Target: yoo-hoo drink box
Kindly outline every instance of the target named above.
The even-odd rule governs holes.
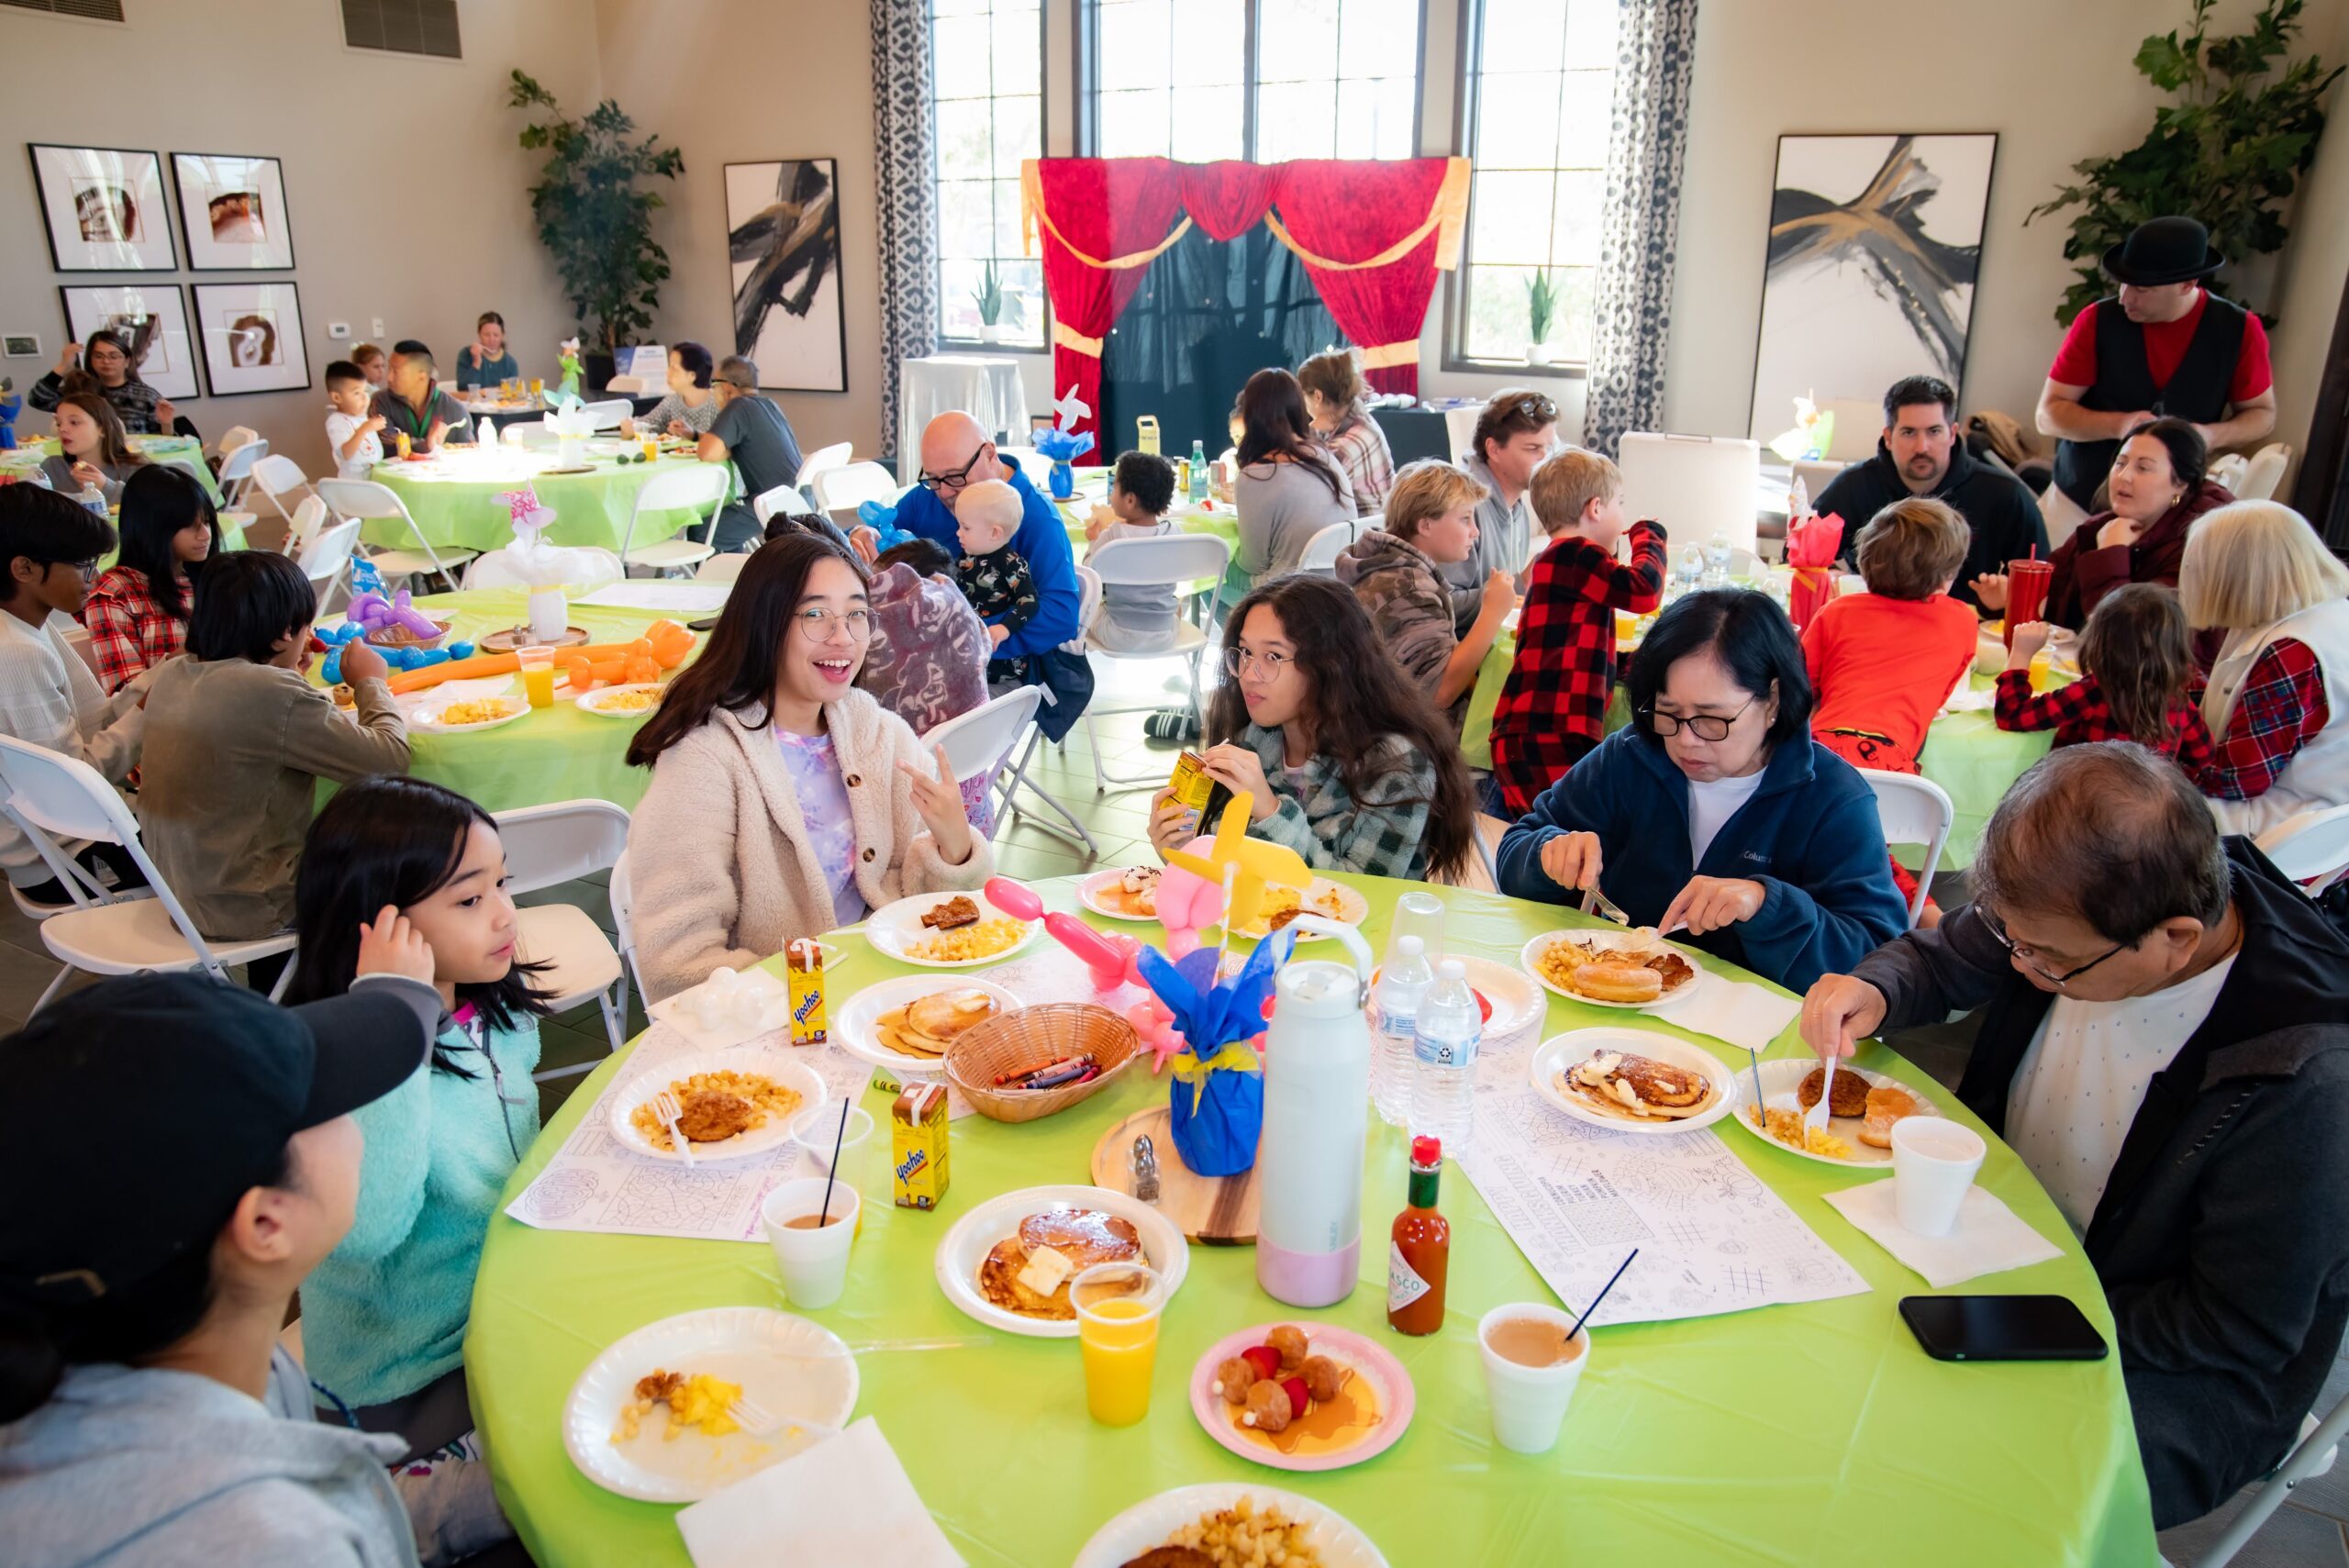
[[[909,1082],[893,1103],[891,1118],[894,1203],[897,1207],[930,1211],[938,1207],[948,1188],[949,1114],[946,1085],[937,1082]]]
[[[821,944],[805,938],[788,943],[785,951],[787,991],[792,1020],[792,1043],[796,1046],[823,1045],[829,1040],[825,1011],[823,958]]]

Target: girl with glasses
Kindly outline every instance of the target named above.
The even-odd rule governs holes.
[[[1497,860],[1503,893],[1560,904],[1596,884],[1636,922],[1667,931],[1683,925],[1691,944],[1798,991],[1827,971],[1843,970],[1906,928],[1907,909],[1895,886],[1873,793],[1854,767],[1809,736],[1812,693],[1791,624],[1768,596],[1741,589],[1689,594],[1664,612],[1632,661],[1626,684],[1633,717],[1546,790],[1504,839]]]
[[[782,951],[787,942],[857,921],[871,908],[915,893],[978,887],[993,870],[988,846],[972,828],[943,749],[924,750],[910,728],[856,684],[871,648],[873,614],[865,576],[847,551],[809,534],[771,539],[750,559],[702,654],[678,673],[628,751],[629,763],[652,769],[651,784],[630,825],[629,860],[637,898],[639,960],[651,1001],[701,983],[716,967],[745,968]]]

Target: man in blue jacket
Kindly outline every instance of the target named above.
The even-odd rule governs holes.
[[[1053,505],[1037,491],[1016,464],[1000,459],[995,443],[970,414],[954,410],[936,417],[925,428],[920,440],[921,470],[918,485],[897,502],[895,519],[897,528],[935,541],[962,555],[953,509],[966,486],[992,477],[1008,483],[1021,495],[1022,521],[1009,546],[1027,561],[1041,601],[1035,616],[995,650],[995,657],[1008,659],[1048,651],[1074,637],[1078,629],[1080,599],[1074,560],[1063,524]],[[853,529],[851,539],[868,562],[884,544],[878,530],[867,526]]]
[[[1812,695],[1798,645],[1783,612],[1767,596],[1741,589],[1689,594],[1666,609],[1643,643],[1627,681],[1633,719],[1551,785],[1504,838],[1497,855],[1499,890],[1513,896],[1560,904],[1594,884],[1635,921],[1668,931],[1684,923],[1690,944],[1798,992],[1828,972],[1846,969],[1907,927],[1873,794],[1854,768],[1809,737]]]

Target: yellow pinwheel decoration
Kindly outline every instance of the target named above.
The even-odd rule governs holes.
[[[1286,847],[1247,837],[1252,796],[1243,792],[1233,795],[1205,855],[1171,850],[1164,852],[1166,862],[1219,885],[1224,883],[1228,868],[1233,877],[1223,923],[1227,931],[1250,927],[1263,908],[1267,884],[1304,889],[1311,884],[1311,872],[1300,855]]]

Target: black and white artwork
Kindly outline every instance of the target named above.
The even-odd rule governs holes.
[[[198,328],[209,384],[215,396],[306,388],[311,385],[296,287],[292,282],[239,284],[201,284],[194,285]]]
[[[284,270],[295,264],[280,161],[268,157],[174,152],[172,159],[190,270]]]
[[[176,266],[160,158],[152,151],[29,144],[53,263],[59,272],[171,271]]]
[[[68,341],[86,344],[92,332],[109,329],[127,345],[135,375],[167,398],[184,401],[200,395],[184,295],[177,284],[64,285],[59,290],[66,317]]]
[[[1753,435],[1765,440],[1794,423],[1794,398],[1876,400],[1888,385],[1907,374],[1935,373],[1962,391],[1968,336],[1998,137],[1986,134],[1787,135],[1778,139],[1751,419]]]
[[[750,357],[759,365],[761,386],[771,389],[846,392],[844,306],[840,277],[841,237],[835,161],[829,158],[724,165],[735,352]]]

